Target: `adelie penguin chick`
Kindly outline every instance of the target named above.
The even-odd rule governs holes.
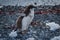
[[[16,22],[16,26],[13,30],[9,35],[9,36],[14,37],[18,36],[17,35],[17,31],[19,28],[19,31],[22,31],[22,34],[26,33],[28,28],[32,21],[34,17],[34,8],[37,8],[35,6],[31,5],[27,6],[27,7],[24,12],[25,16],[18,17],[17,21]]]

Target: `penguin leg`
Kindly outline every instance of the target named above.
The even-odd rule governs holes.
[[[26,34],[28,31],[29,30],[24,30],[23,32],[22,30],[22,35]]]

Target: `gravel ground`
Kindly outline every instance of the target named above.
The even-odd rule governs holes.
[[[34,40],[51,40],[51,38],[54,38],[56,36],[60,36],[60,30],[59,32],[60,29],[58,29],[54,31],[49,30],[49,28],[39,27],[41,26],[32,27],[34,26],[29,26],[29,30],[28,28],[29,31],[26,33],[28,34],[22,35],[18,33],[18,36],[14,38],[9,37],[8,35],[11,31],[11,29],[7,29],[7,27],[9,27],[13,24],[15,24],[15,22],[18,16],[17,15],[9,16],[3,14],[1,15],[0,16],[0,40],[28,40],[28,38],[34,38]],[[60,19],[60,14],[35,14],[35,17],[33,21],[37,21],[46,23],[47,22],[55,22],[59,24],[60,24],[60,20],[59,17]]]

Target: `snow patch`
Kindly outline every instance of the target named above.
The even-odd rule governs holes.
[[[1,9],[3,6],[0,6]]]
[[[12,30],[12,32],[8,35],[11,37],[16,37],[17,35],[17,31]]]
[[[54,30],[53,31],[60,28],[60,25],[54,22],[50,22],[45,24],[48,25],[50,28],[50,30]]]

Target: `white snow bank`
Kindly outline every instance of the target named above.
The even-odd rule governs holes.
[[[60,40],[60,36],[58,36],[51,39],[52,40]]]
[[[54,30],[53,31],[60,28],[60,25],[54,22],[50,22],[45,24],[48,25],[50,28],[50,30]]]

